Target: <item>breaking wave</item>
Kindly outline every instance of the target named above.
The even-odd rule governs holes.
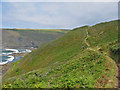
[[[31,51],[32,50],[24,49],[3,49],[1,53],[0,51],[0,65],[3,65],[8,63],[17,61],[18,60],[22,57],[24,56],[18,56],[14,57],[13,54],[26,53],[30,53]]]

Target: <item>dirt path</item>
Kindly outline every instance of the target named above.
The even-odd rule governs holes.
[[[89,48],[90,44],[87,42],[87,38],[90,37],[88,35],[88,31],[86,30],[87,35],[85,39],[85,42]]]
[[[115,65],[116,70],[116,74],[117,82],[115,84],[115,88],[119,88],[119,78],[118,80],[119,74],[119,69],[117,63],[116,64],[115,60],[111,59]],[[106,55],[106,59],[107,57],[109,61],[109,58],[112,58]]]
[[[105,53],[104,52],[102,53],[106,56],[107,60],[110,60],[108,61],[112,60],[115,65],[116,70],[116,74],[117,82],[115,84],[115,88],[120,88],[120,71],[116,62],[114,61],[116,60],[110,59],[108,59],[112,57],[110,57]],[[101,52],[97,50],[99,49],[88,48],[86,48],[93,51],[100,52],[101,54]]]
[[[115,65],[116,71],[117,71],[116,74],[117,82],[115,84],[115,88],[120,88],[120,71],[118,65],[116,61],[112,59],[112,60]],[[99,50],[100,48],[95,49],[91,48],[89,43],[87,42],[87,38],[91,36],[88,35],[88,31],[86,30],[87,35],[85,39],[85,42],[88,47],[87,49],[94,51],[100,52],[101,53]],[[106,54],[108,53],[102,52],[107,58],[111,58],[112,57],[110,57]],[[108,59],[108,60],[109,60],[110,59]]]

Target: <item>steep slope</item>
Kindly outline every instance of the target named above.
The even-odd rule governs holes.
[[[86,37],[86,31],[85,29],[89,28],[87,27],[81,27],[83,28],[79,28],[79,29],[68,32],[67,34],[60,38],[48,44],[46,44],[42,46],[38,49],[29,54],[22,59],[14,63],[13,64],[13,68],[9,71],[7,76],[12,77],[10,76],[14,76],[25,73],[32,70],[49,66],[53,66],[54,63],[59,63],[57,64],[63,63],[71,58],[80,52],[84,50],[83,46],[84,47],[87,47],[85,43],[84,44],[84,40]]]
[[[116,20],[117,21],[113,21],[95,25],[96,26],[89,27],[87,26],[74,29],[66,34],[60,38],[47,44],[45,44],[38,49],[27,55],[22,59],[12,64],[13,66],[10,71],[6,74],[4,78],[3,87],[15,87],[13,88],[19,87],[23,87],[23,88],[27,87],[32,88],[30,87],[43,88],[64,87],[68,87],[77,88],[81,87],[83,88],[87,87],[92,88],[96,87],[97,88],[101,88],[105,87],[110,88],[117,87],[118,81],[116,77],[118,75],[118,71],[116,67],[116,64],[111,57],[111,56],[108,55],[109,49],[105,48],[104,49],[106,50],[102,50],[103,47],[106,46],[111,43],[116,42],[118,38],[118,24],[117,26],[118,21]]]
[[[35,47],[35,48],[43,44],[51,41],[54,40],[63,35],[68,31],[66,30],[59,30],[55,29],[51,31],[49,30],[44,29],[42,30],[28,30],[24,29],[26,30],[22,29],[23,30],[19,29],[3,29],[2,32],[2,40],[3,48],[28,48]]]
[[[27,73],[18,77],[14,77],[9,79],[7,79],[6,83],[3,82],[3,86],[5,87],[20,88],[57,88],[57,87],[61,88],[65,87],[65,88],[69,87],[74,88],[81,88],[79,87],[85,88],[89,87],[90,88],[98,88],[106,87],[113,88],[115,85],[116,80],[115,76],[116,74],[115,65],[112,60],[112,59],[107,60],[105,55],[100,54],[102,53],[92,51],[90,50],[85,50],[82,55],[80,52],[77,56],[75,56],[68,61],[63,64],[60,65],[55,68],[51,68],[47,67],[43,69],[43,68],[38,70]]]
[[[90,28],[89,28],[88,32],[89,38],[88,36],[87,42],[91,45],[89,46],[96,48],[94,47],[98,48],[108,43],[113,41],[118,40],[118,21],[116,20],[114,21],[108,22],[97,24],[93,26]]]

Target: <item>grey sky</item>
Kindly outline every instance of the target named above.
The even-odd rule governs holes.
[[[3,27],[16,28],[72,28],[85,25],[92,25],[101,22],[107,21],[114,20],[118,18],[118,3],[116,2],[65,2],[43,2],[15,2],[4,2],[2,3],[2,7],[3,13],[2,11],[2,16],[3,24],[2,22]]]

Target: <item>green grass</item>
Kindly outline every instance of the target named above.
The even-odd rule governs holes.
[[[120,43],[118,43],[118,39],[117,41],[111,42],[105,45],[100,48],[100,51],[105,52],[106,52],[108,56],[110,56],[114,61],[115,59],[116,64],[117,62],[118,65],[120,69],[120,61],[119,63],[120,59],[119,57],[120,55]]]
[[[3,82],[4,86],[4,87],[15,88],[19,87],[19,88],[23,87],[24,88],[31,88],[29,87],[38,88],[46,88],[46,87],[50,88],[54,88],[58,87],[63,88],[63,87],[68,88],[66,87],[77,88],[88,88],[103,87],[107,87],[107,85],[109,82],[108,76],[109,77],[113,76],[116,74],[115,70],[115,66],[111,61],[111,63],[106,60],[105,56],[100,53],[91,51],[89,50],[85,50],[83,53],[83,55],[79,54],[71,59],[71,60],[66,62],[66,63],[60,65],[56,68],[49,69],[45,70],[42,69],[27,73],[26,74],[21,76],[16,79],[17,78],[8,79],[8,80],[5,85]],[[105,67],[107,66],[111,65],[110,66],[112,67]],[[110,75],[111,74],[113,75]]]
[[[119,52],[119,47],[118,42],[116,42],[118,38],[118,34],[117,21],[118,20],[114,21],[98,24],[91,27],[87,26],[77,28],[70,31],[66,34],[59,38],[47,44],[44,44],[37,49],[27,55],[22,59],[14,63],[12,63],[12,67],[4,77],[3,80],[3,87],[6,88],[68,88],[66,87],[75,88],[114,88],[117,81],[116,75],[117,75],[116,65],[114,61],[113,60],[118,58],[114,54],[113,56],[114,52]],[[112,52],[112,54],[111,54],[107,52]],[[88,31],[88,36],[87,34]]]
[[[92,48],[93,47],[99,47],[104,45],[108,43],[113,41],[118,40],[118,21],[116,20],[114,21],[103,23],[98,24],[91,27],[90,28],[88,31],[88,33],[90,37],[88,37],[87,41],[88,41]]]
[[[29,54],[22,59],[14,63],[13,64],[13,68],[9,71],[8,76],[10,77],[22,74],[22,73],[26,73],[26,72],[40,68],[42,68],[48,66],[52,66],[54,62],[55,63],[58,62],[58,64],[68,60],[80,52],[84,50],[82,47],[87,45],[84,42],[85,37],[86,39],[86,34],[84,28],[79,28],[77,31],[76,33],[76,30],[74,30],[67,33],[67,34],[60,38],[52,42],[51,42],[48,44],[42,46],[38,49]],[[16,72],[17,70],[17,74]]]

